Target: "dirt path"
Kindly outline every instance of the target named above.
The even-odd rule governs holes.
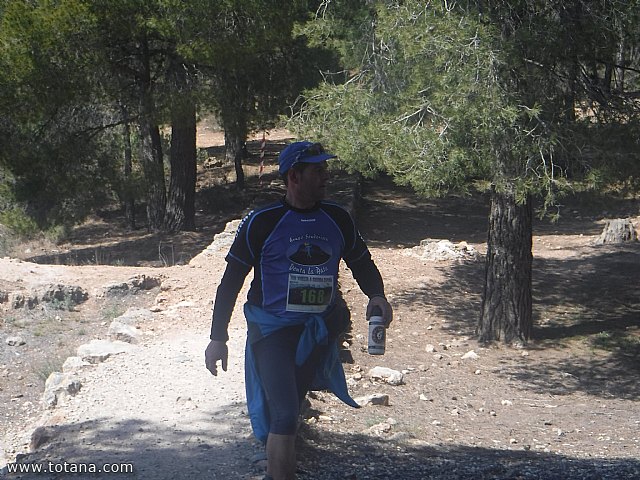
[[[154,314],[154,319],[142,324],[143,340],[130,352],[113,356],[103,363],[84,367],[78,372],[83,386],[77,395],[67,398],[65,404],[45,413],[36,423],[42,427],[36,438],[42,443],[35,454],[29,455],[29,461],[75,464],[133,464],[136,478],[248,478],[255,446],[251,440],[244,401],[242,319],[235,312],[231,332],[229,371],[215,379],[204,367],[203,354],[207,342],[214,283],[220,278],[224,262],[221,255],[197,258],[190,265],[166,269],[164,275],[170,279],[161,295],[163,310]],[[18,451],[23,451],[33,441],[32,432],[27,429],[22,437],[17,437]],[[105,338],[106,328],[96,336]]]

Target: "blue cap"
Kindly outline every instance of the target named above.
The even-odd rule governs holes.
[[[318,163],[332,158],[336,158],[336,156],[325,151],[321,144],[307,141],[293,142],[285,148],[280,154],[278,159],[279,163],[279,171],[280,175],[284,175],[292,166],[298,163]]]

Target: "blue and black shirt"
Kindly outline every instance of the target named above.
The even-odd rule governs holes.
[[[311,314],[321,314],[333,305],[338,295],[338,275],[340,259],[344,259],[363,292],[369,297],[384,294],[383,281],[367,247],[348,212],[337,204],[325,201],[319,202],[314,208],[302,210],[291,206],[283,199],[278,202],[250,212],[242,221],[226,259],[228,263],[216,295],[210,339],[224,341],[228,340],[228,324],[239,292],[249,271],[254,268],[254,275],[248,295],[247,302],[283,319],[298,323],[300,319]]]

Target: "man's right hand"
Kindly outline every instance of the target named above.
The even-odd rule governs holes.
[[[217,376],[217,361],[221,361],[222,370],[227,371],[228,350],[226,342],[221,341],[211,340],[205,351],[205,360],[206,368],[215,376]]]

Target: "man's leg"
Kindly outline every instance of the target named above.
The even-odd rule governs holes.
[[[301,328],[284,328],[266,337],[261,339],[252,345],[254,356],[259,375],[266,395],[270,418],[270,432],[266,443],[267,465],[267,474],[275,480],[291,480],[295,478],[296,465],[295,444],[299,404],[298,392],[296,377],[295,354]]]
[[[267,474],[271,476],[275,480],[295,480],[296,464],[295,445],[296,435],[283,435],[270,433],[267,440],[266,450],[267,454]]]

